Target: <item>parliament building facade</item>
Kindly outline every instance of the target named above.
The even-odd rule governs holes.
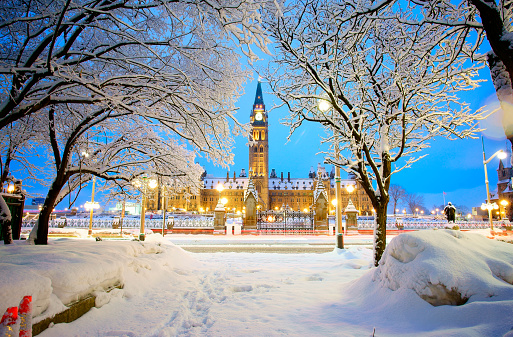
[[[239,213],[244,213],[244,194],[249,182],[248,175],[252,175],[254,185],[258,193],[258,207],[263,210],[277,210],[285,208],[303,211],[309,211],[312,207],[314,200],[314,193],[318,179],[322,180],[329,199],[329,214],[333,214],[335,209],[332,200],[337,198],[335,191],[334,167],[328,172],[325,167],[319,164],[314,171],[313,167],[304,177],[292,178],[289,171],[284,177],[283,171],[278,175],[274,168],[269,171],[269,146],[268,117],[263,98],[261,84],[259,80],[257,87],[254,104],[249,117],[252,128],[249,141],[249,168],[241,170],[238,175],[234,171],[232,175],[228,172],[225,177],[215,177],[207,174],[203,175],[199,194],[181,193],[167,198],[166,210],[181,210],[189,212],[208,213],[213,212],[220,198],[226,198],[227,202],[224,207],[230,212]],[[360,215],[372,215],[373,208],[370,200],[363,189],[355,179],[341,179],[341,198],[343,207],[345,208],[350,198]],[[147,210],[157,210],[163,208],[163,199],[157,189],[154,198],[149,199]],[[356,187],[354,191],[350,194],[345,187],[350,186]],[[223,188],[221,194],[216,188],[220,183]]]

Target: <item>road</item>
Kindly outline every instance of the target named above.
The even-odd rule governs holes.
[[[319,254],[333,251],[336,245],[331,245],[180,245],[180,247],[187,251],[195,253],[224,253],[228,252],[245,253],[270,253],[291,254],[312,253]]]

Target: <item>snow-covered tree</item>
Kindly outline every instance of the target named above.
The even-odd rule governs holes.
[[[131,175],[153,170],[164,176],[184,167],[196,172],[197,167],[189,160],[195,152],[223,166],[232,163],[233,135],[246,130],[235,118],[235,103],[242,90],[242,85],[248,74],[239,64],[240,55],[234,51],[237,45],[249,57],[254,58],[251,45],[266,51],[267,40],[260,25],[260,10],[267,0],[164,0],[150,1],[128,0],[73,0],[37,1],[4,1],[0,9],[0,130],[16,124],[32,115],[45,116],[47,123],[43,126],[51,152],[52,182],[40,218],[41,223],[47,222],[47,216],[57,201],[93,175],[112,181],[128,180],[127,163],[133,162],[138,169]],[[104,147],[92,147],[101,156],[96,162],[105,166],[85,166],[79,156],[82,144],[101,131],[110,138]],[[181,164],[170,165],[172,153],[181,157]],[[41,232],[39,243],[46,240],[45,232]],[[125,123],[122,130],[118,130],[117,123]]]
[[[404,200],[410,214],[418,214],[420,210],[424,209],[424,197],[415,193],[406,193],[404,197]]]
[[[81,110],[61,111],[58,115],[52,107],[47,112],[47,124],[46,143],[47,152],[51,154],[48,159],[48,180],[52,182],[41,210],[38,223],[36,243],[43,244],[47,243],[48,224],[52,210],[63,198],[82,186],[94,176],[107,181],[107,185],[127,187],[137,177],[144,174],[173,178],[189,182],[199,182],[202,169],[200,165],[194,163],[195,153],[186,148],[186,142],[173,139],[171,130],[160,123],[154,123],[147,119],[125,113],[91,110],[90,105]]]
[[[258,11],[266,1],[226,0],[203,1],[171,0],[144,1],[134,0],[114,1],[60,0],[48,2],[35,0],[27,2],[4,1],[0,9],[0,30],[2,37],[0,44],[0,129],[32,113],[58,105],[90,104],[100,109],[123,111],[158,120],[171,128],[182,137],[194,142],[199,149],[206,150],[211,158],[225,164],[231,161],[231,137],[227,137],[226,121],[233,120],[234,102],[242,91],[241,86],[248,73],[242,70],[234,46],[239,45],[247,55],[254,56],[249,46],[254,45],[264,50],[267,42],[259,23],[260,17]],[[232,134],[242,131],[237,122],[233,122]]]
[[[472,137],[477,130],[475,119],[481,117],[458,99],[457,92],[474,88],[478,83],[474,80],[478,67],[466,65],[467,54],[473,52],[472,46],[460,42],[460,49],[451,48],[457,41],[446,36],[446,26],[425,24],[421,26],[402,24],[395,20],[378,20],[377,14],[387,17],[395,15],[412,19],[419,13],[389,7],[374,9],[374,15],[354,15],[372,7],[372,2],[337,2],[317,0],[297,2],[277,14],[269,11],[265,24],[276,44],[276,55],[265,76],[269,80],[272,90],[290,110],[290,115],[285,122],[291,127],[291,133],[308,121],[319,123],[326,127],[327,135],[322,141],[332,146],[326,156],[326,162],[335,165],[355,175],[369,197],[377,215],[375,234],[375,265],[379,262],[386,243],[386,221],[389,190],[392,175],[422,158],[421,151],[429,146],[428,140],[436,136],[452,138]],[[340,160],[335,153],[335,145],[340,146]]]
[[[458,49],[460,45],[468,40],[474,45],[474,51],[478,48],[485,37],[488,41],[491,49],[486,56],[491,76],[503,113],[503,127],[506,135],[513,147],[513,0],[476,0],[464,1],[434,0],[401,2],[397,0],[385,0],[371,8],[410,6],[414,11],[418,9],[416,18],[406,18],[396,14],[390,15],[387,19],[396,19],[406,24],[413,25],[441,25],[447,28],[446,36],[453,36],[456,42],[452,47]],[[470,52],[467,56],[473,60],[483,60],[482,55]],[[373,9],[371,13],[377,13]]]
[[[401,186],[395,184],[391,184],[389,187],[389,193],[390,197],[393,202],[393,213],[395,216],[397,207],[399,201],[404,199],[407,193],[406,192]]]
[[[22,119],[0,130],[0,144],[3,144],[0,148],[0,186],[4,185],[9,177],[22,175],[27,178],[38,183],[44,184],[44,181],[38,177],[40,173],[37,166],[34,163],[34,159],[40,156],[35,149],[36,144],[38,141],[40,132],[39,128],[41,124],[36,114],[22,118]]]

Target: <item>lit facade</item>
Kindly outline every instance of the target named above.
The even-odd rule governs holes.
[[[312,169],[302,178],[292,178],[289,171],[285,177],[282,171],[278,177],[275,169],[269,170],[269,146],[268,117],[263,98],[260,81],[257,87],[254,104],[249,117],[252,128],[248,142],[249,165],[248,171],[242,169],[239,174],[227,172],[226,177],[215,177],[204,173],[202,179],[202,186],[198,195],[193,195],[189,193],[180,193],[167,199],[167,209],[194,212],[212,212],[215,208],[220,197],[228,199],[225,207],[228,212],[244,212],[244,193],[249,181],[248,175],[253,174],[253,181],[259,197],[258,206],[262,209],[276,210],[286,207],[290,209],[303,211],[311,208],[314,201],[314,192],[317,182],[317,175],[320,174],[329,199],[329,213],[334,214],[335,206],[331,203],[336,197],[335,189],[334,168],[328,173],[325,167],[318,165],[316,170]],[[343,208],[348,204],[350,198],[361,215],[372,215],[373,208],[369,199],[362,187],[353,179],[341,180],[341,197]],[[154,196],[148,200],[148,210],[163,209],[163,198],[157,188]],[[350,194],[345,187],[350,185],[357,188]],[[216,188],[221,183],[224,189],[221,194]]]

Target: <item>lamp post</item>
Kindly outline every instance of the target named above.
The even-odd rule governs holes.
[[[341,213],[342,209],[341,204],[341,186],[340,167],[336,165],[335,170],[335,175],[336,199],[335,211],[336,215],[336,226],[337,244],[337,248],[342,249],[344,248],[343,242],[343,238],[342,233],[343,233],[342,222],[342,217]],[[340,155],[339,145],[338,143],[338,137],[335,146],[336,159],[338,162]]]
[[[165,234],[166,221],[167,205],[167,200],[170,195],[175,193],[176,191],[176,181],[173,179],[174,180],[170,183],[165,183],[161,184],[162,191],[163,197],[163,215],[162,232],[162,236],[166,235]]]
[[[345,188],[349,195],[349,200],[348,205],[352,205],[351,197],[351,193],[355,191],[356,187],[352,185],[346,185],[346,187]],[[345,231],[347,231],[347,223],[348,219],[346,216],[346,222]],[[357,213],[356,215],[356,221],[357,221]],[[357,222],[353,225],[356,225],[357,227]],[[347,213],[347,211],[345,212]],[[347,214],[345,215],[347,216]]]
[[[507,200],[504,199],[500,201],[501,206],[502,204],[503,210],[501,213],[502,220],[503,219],[506,217],[506,206],[509,204]],[[504,215],[503,217],[502,215],[503,213]]]
[[[341,185],[340,168],[337,164],[335,167],[335,183],[336,201],[335,208],[336,234],[337,248],[342,249],[344,248],[343,243],[343,237],[342,218],[341,213],[342,209],[341,204]],[[317,104],[320,111],[324,113],[332,108],[331,103],[326,99],[319,99]],[[339,141],[337,136],[335,139],[335,159],[338,161],[340,157]]]
[[[91,202],[87,202],[83,205],[85,209],[90,211],[89,227],[88,231],[88,235],[92,235],[92,225],[93,213],[95,209],[99,209],[100,207],[99,203],[95,202],[94,201],[94,178],[93,181],[93,187],[92,198]]]
[[[92,222],[94,209],[98,209],[100,205],[94,202],[95,188],[95,184],[96,178],[93,174],[92,181],[92,187],[91,202],[87,202],[84,206],[85,210],[90,210],[90,217],[89,222],[88,235],[92,235]],[[89,153],[85,151],[84,150],[81,154],[84,158],[89,158]]]
[[[483,156],[483,162],[485,174],[485,179],[487,198],[487,203],[481,206],[482,210],[487,209],[488,211],[490,226],[491,230],[493,230],[492,209],[496,209],[497,205],[498,204],[491,204],[490,200],[489,183],[487,172],[487,168],[486,166],[493,158],[497,156],[500,159],[505,159],[507,155],[506,154],[503,150],[500,150],[494,153],[490,158],[486,159],[485,155],[484,142],[483,138],[482,136]]]
[[[216,186],[216,189],[219,193],[219,198],[221,198],[221,194],[224,189],[224,187],[222,183],[218,183]]]
[[[141,198],[141,206],[140,227],[139,240],[144,242],[145,238],[145,217],[146,195],[148,187],[153,190],[157,185],[157,181],[153,179],[149,179],[148,177],[144,176],[139,179],[134,180],[132,183],[136,188],[140,190],[142,195]]]
[[[162,235],[164,238],[165,232],[166,215],[167,209],[167,202],[166,204],[167,198],[167,194],[168,192],[166,186],[163,186],[163,216],[162,231]]]

